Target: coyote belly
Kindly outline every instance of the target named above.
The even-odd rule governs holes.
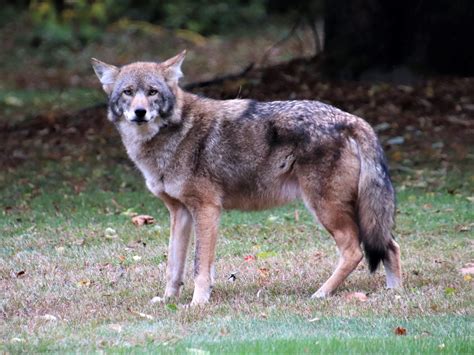
[[[178,86],[185,52],[162,63],[138,62],[119,68],[93,59],[93,67],[109,97],[108,118],[117,126],[128,154],[142,172],[149,190],[163,201],[170,213],[171,233],[169,247],[165,297],[178,297],[182,286],[186,254],[192,229],[196,239],[193,305],[206,303],[209,299],[213,283],[213,272],[219,216],[224,209],[256,210],[274,207],[300,198],[334,238],[340,252],[340,260],[333,274],[312,297],[324,297],[332,293],[357,266],[363,257],[363,248],[371,271],[375,271],[380,262],[384,264],[387,276],[387,286],[391,288],[401,286],[401,271],[399,247],[392,235],[395,210],[395,197],[382,149],[372,128],[362,119],[328,105],[314,101],[292,101],[258,102],[251,100],[214,100],[187,93]]]

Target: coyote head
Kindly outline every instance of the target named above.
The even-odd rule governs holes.
[[[181,65],[185,56],[185,50],[176,56],[160,63],[150,62],[136,62],[120,67],[113,66],[92,58],[91,62],[94,70],[109,98],[109,119],[116,122],[127,123],[133,125],[141,125],[152,124],[158,128],[174,120],[173,116],[176,106],[176,96],[178,81],[182,76]]]

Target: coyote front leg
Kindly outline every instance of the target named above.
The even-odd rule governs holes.
[[[166,274],[166,287],[164,296],[166,300],[173,297],[179,297],[180,291],[183,284],[183,276],[185,269],[185,264],[192,226],[192,218],[190,213],[184,205],[175,200],[167,199],[165,203],[170,213],[170,236],[168,252],[168,258]]]
[[[194,225],[195,231],[195,261],[194,265],[195,287],[193,297],[191,304],[193,306],[207,303],[210,297],[213,279],[213,267],[215,256],[215,251],[218,229],[219,220],[221,209],[215,206],[201,206],[193,212]]]

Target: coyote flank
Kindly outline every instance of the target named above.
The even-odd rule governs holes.
[[[392,235],[395,210],[395,198],[382,149],[374,132],[365,120],[318,101],[292,101],[258,102],[251,100],[213,100],[188,93],[179,88],[178,83],[185,54],[184,52],[162,63],[138,62],[118,68],[92,58],[92,65],[109,98],[108,118],[117,126],[128,154],[142,173],[151,192],[162,200],[169,210],[171,229],[166,277],[165,298],[178,297],[182,286],[186,255],[192,229],[195,233],[194,290],[191,306],[208,302],[214,281],[214,260],[219,218],[223,209],[257,210],[274,207],[301,198],[309,210],[333,236],[340,253],[340,260],[331,277],[313,294],[313,298],[324,297],[332,293],[357,266],[363,257],[361,243],[372,272],[383,262],[386,271],[387,287],[393,288],[401,286],[400,250]]]

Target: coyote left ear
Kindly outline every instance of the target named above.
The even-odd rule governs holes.
[[[181,66],[184,60],[186,54],[186,50],[183,50],[182,52],[175,56],[159,64],[163,67],[163,72],[166,79],[173,82],[177,82],[183,75],[181,70]]]
[[[119,68],[115,66],[107,64],[94,58],[91,58],[91,63],[94,70],[102,85],[104,90],[108,95],[112,92],[116,77],[119,72]]]

